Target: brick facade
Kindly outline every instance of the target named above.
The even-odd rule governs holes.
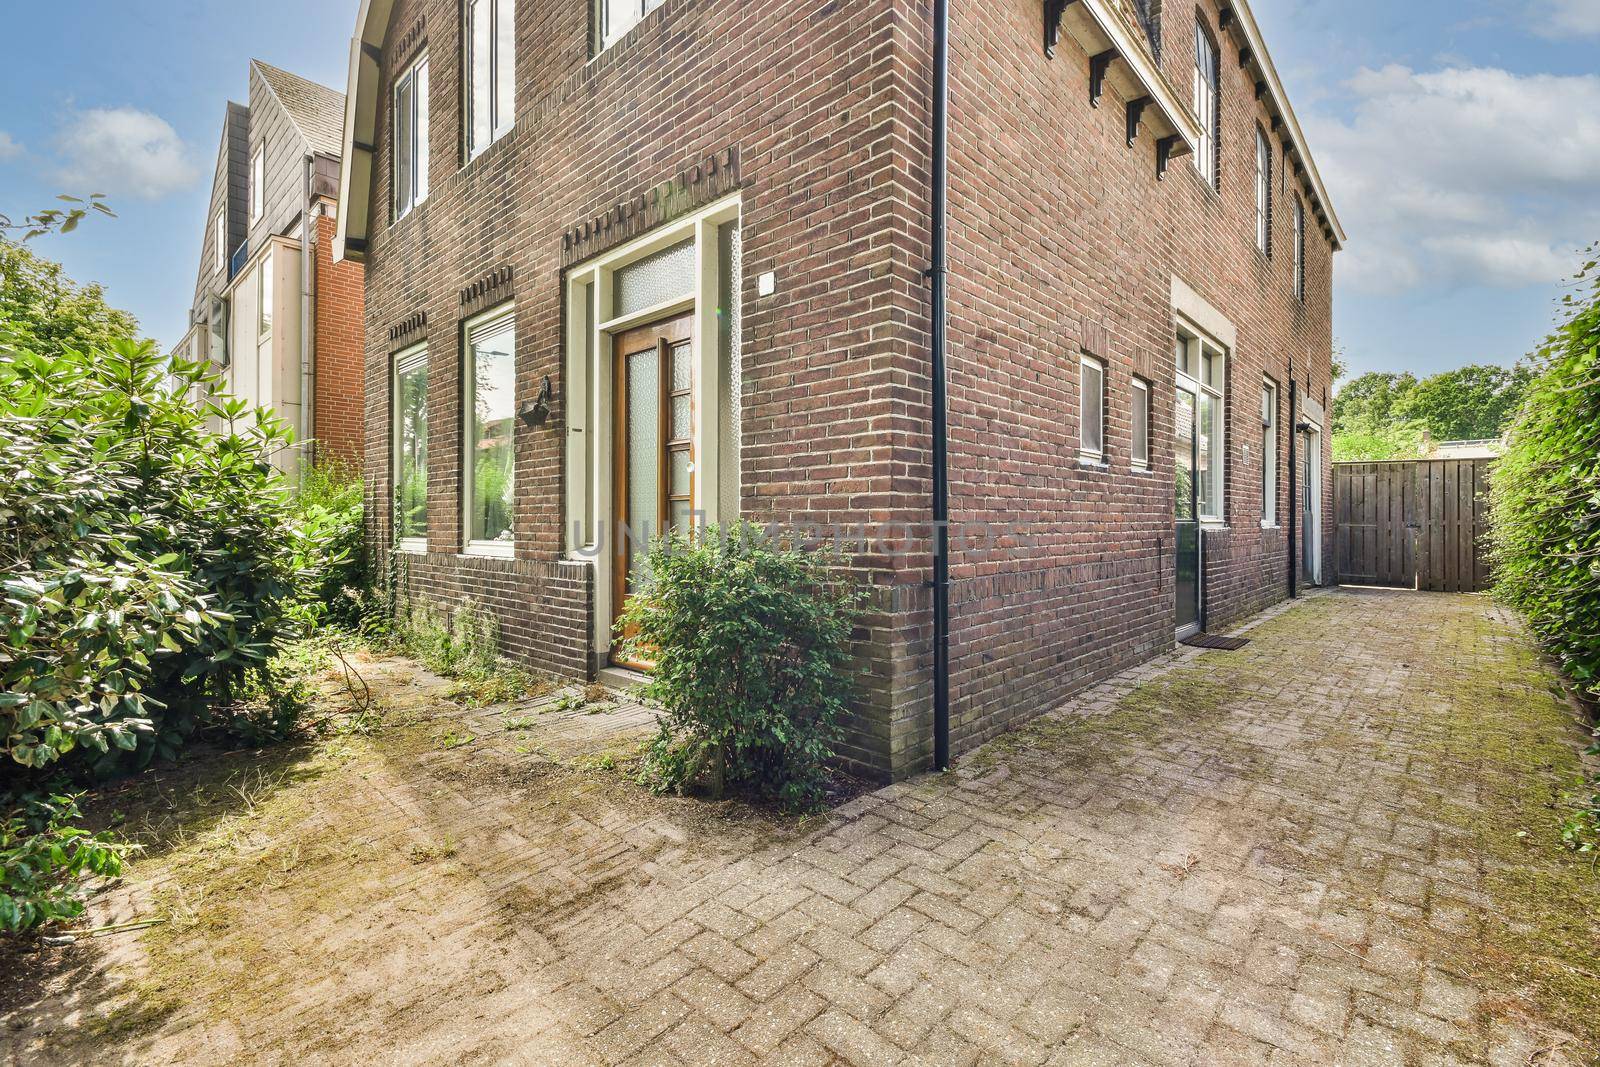
[[[588,673],[594,590],[586,565],[563,561],[565,269],[589,254],[573,240],[596,227],[644,227],[651,190],[713,180],[706,162],[736,156],[743,243],[740,510],[755,520],[846,525],[926,522],[929,511],[928,344],[930,8],[910,0],[796,3],[785,0],[669,0],[614,46],[592,58],[592,12],[582,0],[521,0],[517,7],[516,126],[480,156],[461,166],[461,23],[455,0],[395,0],[382,50],[366,260],[366,469],[377,541],[386,542],[391,485],[390,372],[395,351],[428,344],[428,555],[408,560],[412,592],[450,606],[469,597],[497,612],[508,654],[567,676]],[[1279,457],[1287,457],[1289,375],[1320,401],[1329,390],[1331,245],[1308,226],[1305,302],[1292,293],[1288,196],[1274,218],[1277,254],[1267,259],[1254,246],[1254,127],[1266,114],[1236,56],[1223,58],[1220,194],[1178,158],[1159,182],[1151,138],[1126,146],[1120,101],[1088,106],[1084,54],[1066,40],[1052,60],[1040,49],[1041,0],[952,4],[950,471],[953,521],[1007,524],[1014,532],[997,545],[961,542],[951,562],[953,749],[958,752],[1173,644],[1173,275],[1177,275],[1238,330],[1228,362],[1226,525],[1206,533],[1208,617],[1213,629],[1287,595],[1286,531],[1260,528],[1259,388],[1264,373],[1281,385]],[[880,544],[856,557],[874,604],[860,642],[864,674],[844,755],[881,774],[912,774],[931,759],[929,561],[925,538],[900,553]],[[460,327],[471,310],[514,299],[518,402],[531,399],[546,374],[558,384],[550,423],[516,426],[515,560],[462,557]],[[425,47],[431,67],[430,197],[401,221],[390,221],[388,92],[393,79]],[[1107,469],[1078,466],[1078,354],[1087,350],[1107,362]],[[1170,4],[1162,18],[1166,73],[1186,101],[1194,9]],[[1132,374],[1152,381],[1151,469],[1129,467]],[[775,272],[776,293],[760,296],[757,278]],[[1216,4],[1202,0],[1201,15],[1217,26]]]
[[[331,255],[336,219],[326,210],[314,212],[315,234],[313,249],[313,350],[315,358],[313,418],[318,460],[334,459],[360,469],[364,446],[365,405],[364,266],[353,261],[335,261]]]

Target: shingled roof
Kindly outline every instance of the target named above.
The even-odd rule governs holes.
[[[257,60],[251,61],[314,152],[338,158],[341,152],[343,135],[345,98],[343,93]]]

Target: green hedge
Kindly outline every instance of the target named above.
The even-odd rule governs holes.
[[[1600,696],[1600,278],[1592,261],[1580,276],[1578,293],[1567,296],[1568,319],[1538,352],[1540,371],[1510,429],[1507,450],[1497,464],[1492,481],[1492,551],[1498,595],[1524,612],[1537,635],[1559,660],[1570,679],[1592,700]]]

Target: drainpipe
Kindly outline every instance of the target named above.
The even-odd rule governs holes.
[[[1297,558],[1299,510],[1298,503],[1298,470],[1296,461],[1298,433],[1298,423],[1297,384],[1293,378],[1294,370],[1291,363],[1290,370],[1288,469],[1289,502],[1288,509],[1288,542],[1287,549],[1289,592],[1291,598],[1298,597],[1298,577]]]
[[[949,0],[934,0],[934,79],[932,128],[932,210],[931,227],[932,265],[928,272],[931,288],[932,507],[934,532],[932,585],[934,674],[933,681],[934,763],[936,771],[948,770],[950,758],[949,689],[949,580],[946,358],[948,305],[947,282],[948,273],[947,220],[949,104]]]
[[[303,192],[301,249],[300,352],[302,452],[301,478],[302,482],[307,468],[315,460],[314,421],[314,401],[315,373],[311,350],[312,313],[311,244],[313,221],[311,217],[311,177],[315,159],[310,153],[303,156]]]

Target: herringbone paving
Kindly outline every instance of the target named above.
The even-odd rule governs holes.
[[[41,992],[0,1017],[12,1062],[700,1064],[1543,1064],[1591,1061],[1529,968],[1476,966],[1504,948],[1486,838],[1526,828],[1494,825],[1506,793],[1503,767],[1451,742],[1466,701],[1485,691],[1561,734],[1559,707],[1516,622],[1482,597],[1335,591],[1263,617],[1239,653],[1179,651],[1119,677],[961,761],[957,771],[879,789],[799,825],[730,805],[649,796],[608,768],[653,722],[645,709],[462,712],[441,700],[445,685],[393,662],[371,667],[397,707],[389,730],[327,743],[135,866],[128,887],[96,905],[96,920],[169,913],[175,921],[139,934],[60,949],[54,965],[34,960]]]

